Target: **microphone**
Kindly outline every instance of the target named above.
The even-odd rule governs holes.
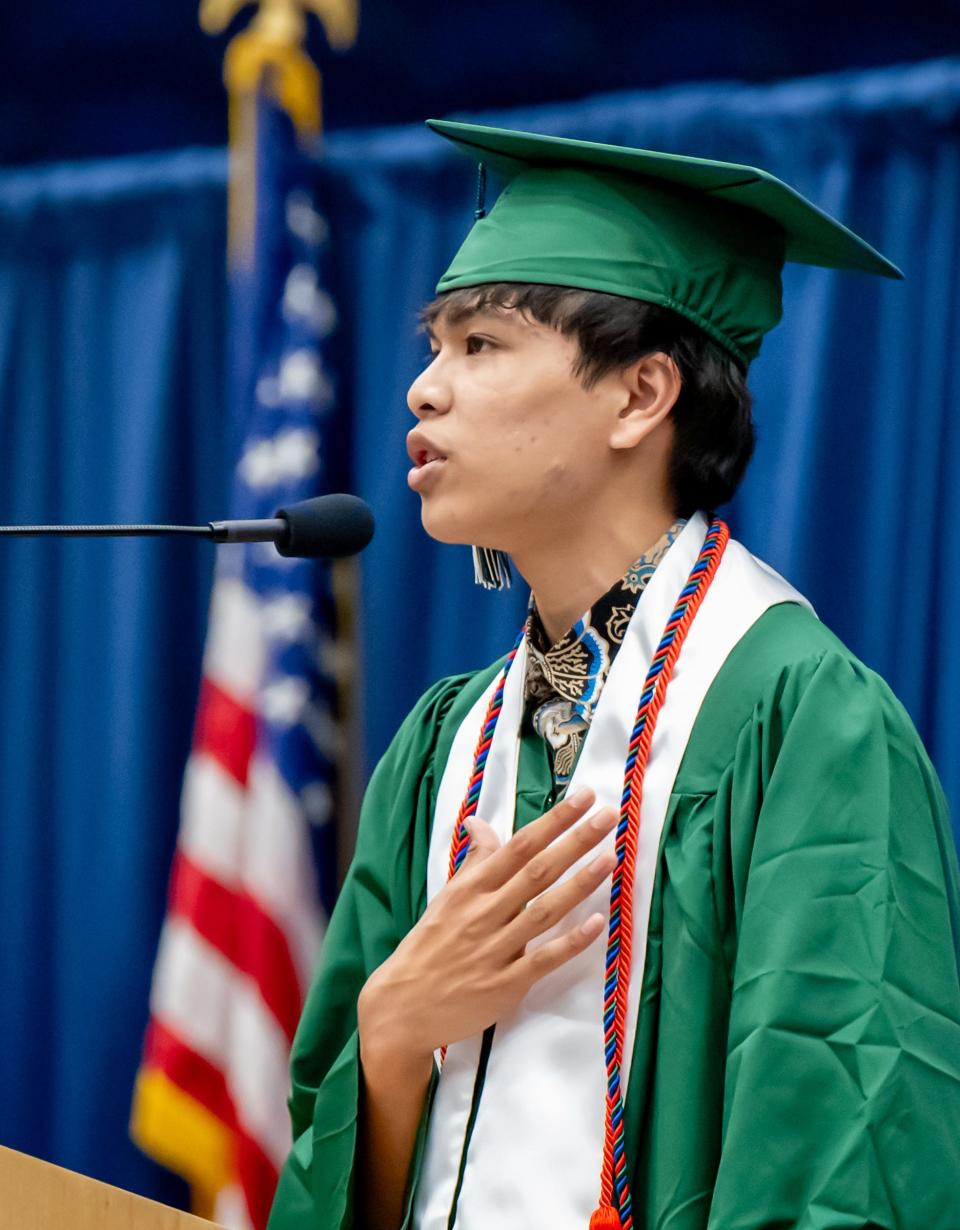
[[[182,535],[208,538],[217,543],[273,542],[281,556],[304,558],[343,558],[359,553],[369,544],[374,532],[374,519],[370,507],[356,496],[341,493],[312,498],[278,510],[273,518],[254,520],[228,520],[212,522],[202,526],[146,525],[56,525],[0,526],[0,536],[122,537]]]

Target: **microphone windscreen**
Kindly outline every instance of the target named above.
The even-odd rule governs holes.
[[[278,553],[288,557],[306,557],[341,558],[353,555],[364,549],[374,534],[374,520],[372,511],[364,501],[355,496],[341,493],[312,498],[278,510],[276,516],[286,521],[286,531],[276,543]]]

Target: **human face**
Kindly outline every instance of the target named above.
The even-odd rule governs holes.
[[[423,525],[430,535],[443,542],[470,543],[516,552],[554,538],[584,515],[611,459],[609,425],[617,381],[602,380],[591,390],[585,389],[573,370],[578,354],[577,341],[512,309],[479,311],[459,321],[435,320],[429,335],[433,359],[408,389],[408,406],[419,421],[408,436],[408,451],[413,464],[407,482],[421,496]]]

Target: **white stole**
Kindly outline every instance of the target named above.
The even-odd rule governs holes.
[[[458,1204],[456,1230],[522,1230],[549,1226],[553,1230],[585,1230],[598,1199],[604,1128],[605,1082],[602,1023],[605,934],[588,949],[536,984],[514,1013],[497,1023]],[[810,605],[777,574],[732,540],[683,645],[655,731],[644,784],[634,890],[633,964],[630,979],[621,1087],[627,1091],[644,965],[649,914],[661,835],[675,778],[704,696],[734,646],[767,608],[787,600]],[[708,524],[699,513],[690,519],[657,568],[640,598],[604,686],[569,787],[592,786],[597,807],[619,807],[627,751],[643,681],[665,625],[703,545]],[[449,1045],[430,1119],[414,1211],[415,1230],[447,1230],[476,1077],[481,1036]],[[505,843],[513,832],[526,645],[522,642],[506,679],[503,704],[486,766],[477,812]],[[428,900],[446,884],[452,828],[469,780],[476,741],[495,683],[495,679],[460,724],[439,786],[427,870]],[[543,943],[597,913],[609,914],[609,881],[533,944]],[[570,875],[614,842],[613,833],[566,873]]]

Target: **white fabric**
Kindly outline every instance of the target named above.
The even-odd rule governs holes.
[[[605,943],[602,937],[582,954],[536,984],[515,1013],[497,1023],[457,1210],[457,1230],[526,1230],[548,1225],[553,1230],[584,1230],[598,1199],[604,1127],[605,1073],[601,1014]],[[644,785],[634,891],[633,967],[630,980],[622,1083],[627,1089],[645,955],[648,919],[660,840],[674,781],[702,701],[733,647],[767,608],[784,601],[808,603],[782,578],[732,540],[684,644],[656,727]],[[588,785],[597,793],[596,807],[619,806],[627,750],[641,690],[653,653],[704,541],[707,521],[699,514],[691,519],[660,563],[638,603],[603,690],[568,790]],[[472,1098],[481,1041],[477,1036],[449,1046],[430,1121],[414,1216],[416,1230],[447,1230]],[[477,811],[505,842],[513,830],[525,653],[522,644],[507,679],[503,706],[491,748]],[[469,712],[456,735],[439,787],[428,864],[428,899],[444,886],[453,824],[468,783],[475,743],[495,681]],[[544,943],[598,912],[609,914],[609,881],[535,943]],[[613,833],[582,861],[615,844]]]

